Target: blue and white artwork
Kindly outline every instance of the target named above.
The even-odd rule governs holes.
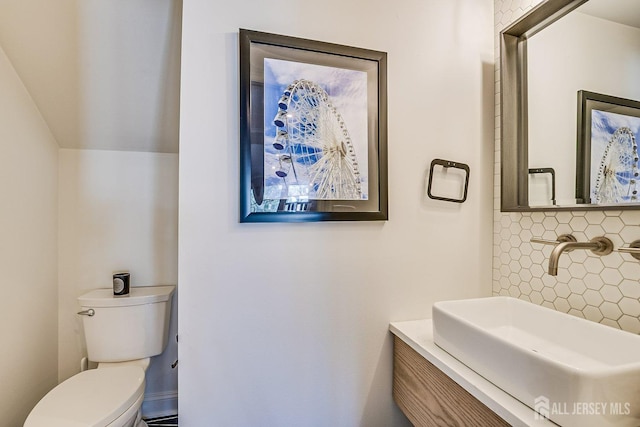
[[[593,109],[591,119],[591,172],[590,185],[592,202],[600,204],[623,203],[633,203],[638,201],[638,191],[640,187],[636,185],[639,178],[637,142],[640,130],[640,117],[631,116]]]
[[[265,200],[303,201],[308,200],[368,200],[368,123],[367,72],[277,59],[264,58],[264,170]]]

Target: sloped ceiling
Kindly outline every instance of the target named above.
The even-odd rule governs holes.
[[[590,0],[577,10],[583,13],[633,27],[640,28],[640,3],[636,0]]]
[[[179,119],[179,86],[182,0],[0,0],[0,46],[4,49],[51,130],[61,148],[97,149],[177,153],[178,149]]]

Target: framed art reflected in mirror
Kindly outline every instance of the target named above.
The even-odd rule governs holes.
[[[640,130],[640,102],[634,100],[586,91],[578,91],[578,124],[576,194],[579,203],[602,205],[622,205],[639,203],[640,177],[638,149],[637,142]]]

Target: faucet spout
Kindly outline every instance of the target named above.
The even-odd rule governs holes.
[[[550,255],[549,260],[548,274],[552,276],[557,276],[558,272],[558,265],[560,256],[566,251],[574,249],[587,249],[598,255],[607,255],[613,251],[613,243],[607,237],[597,237],[588,242],[577,242],[569,241],[560,243],[555,246]]]

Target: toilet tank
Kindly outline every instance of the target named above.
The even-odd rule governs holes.
[[[93,290],[79,297],[78,301],[83,311],[93,309],[94,316],[82,316],[89,360],[96,362],[118,362],[145,358],[157,355],[163,352],[167,344],[172,298],[176,286],[151,286],[149,287],[132,287],[128,296],[114,296],[111,288]]]

